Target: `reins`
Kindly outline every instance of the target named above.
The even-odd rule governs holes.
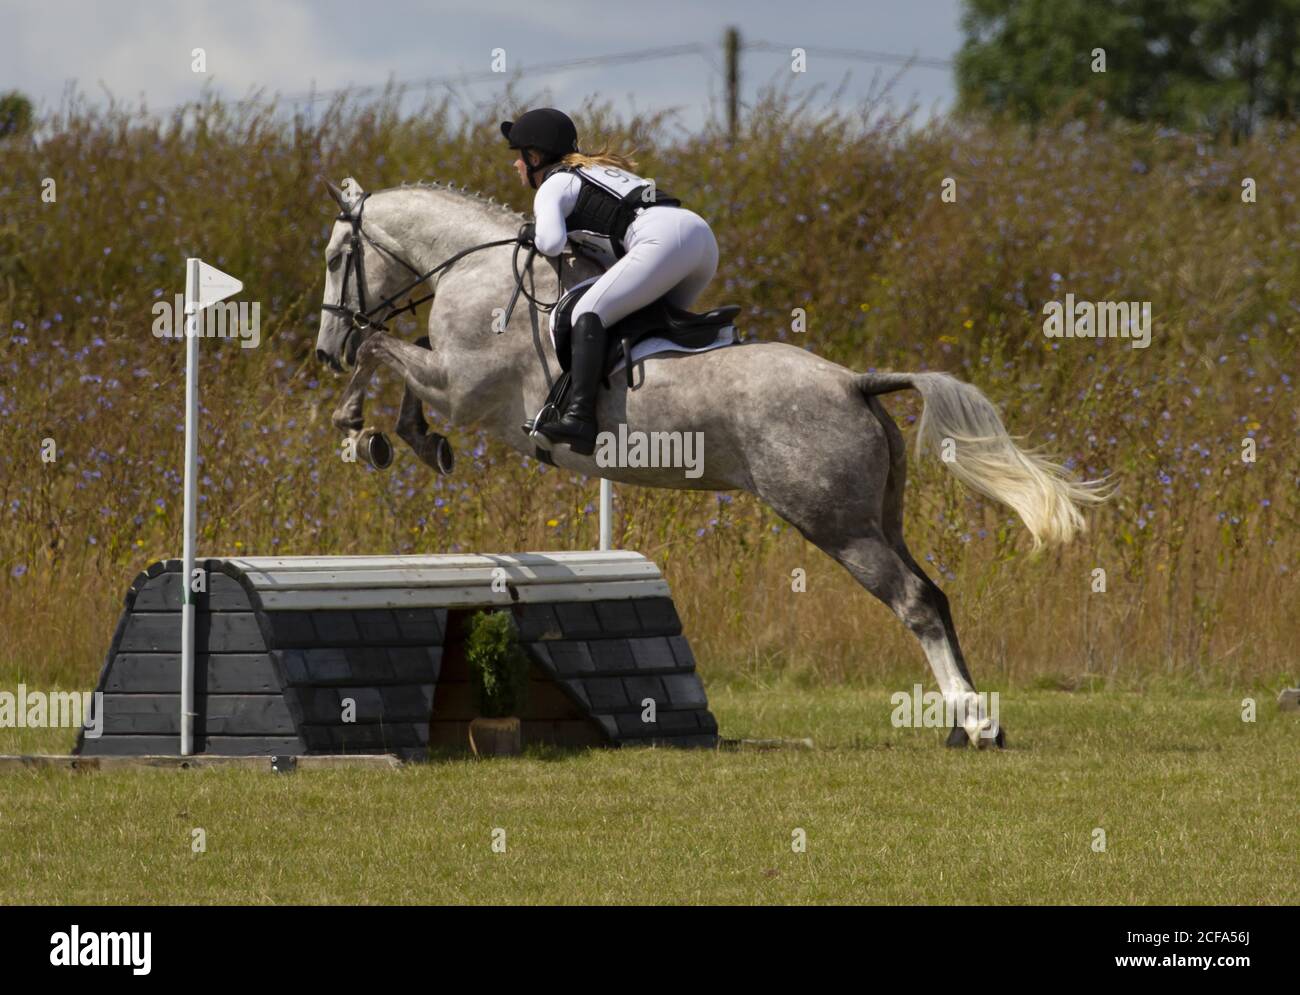
[[[498,335],[508,323],[521,293],[529,302],[530,308],[548,312],[558,301],[545,304],[524,288],[525,276],[532,276],[532,264],[537,252],[535,245],[531,245],[523,269],[519,269],[518,256],[523,244],[518,236],[474,245],[456,253],[428,271],[421,273],[407,261],[371,238],[362,228],[362,216],[368,193],[362,196],[354,213],[340,212],[336,220],[349,222],[352,230],[348,257],[338,303],[322,305],[324,310],[347,317],[354,328],[361,330],[372,328],[387,332],[386,322],[398,315],[415,309],[435,296],[434,290],[397,308],[395,302],[434,276],[468,255],[490,248],[513,244],[512,271],[515,278],[515,288],[498,329]],[[413,279],[396,292],[370,308],[366,307],[363,240],[399,263],[413,275]],[[355,271],[358,307],[354,309],[346,305],[348,281]],[[386,307],[386,313],[377,321],[374,316]]]

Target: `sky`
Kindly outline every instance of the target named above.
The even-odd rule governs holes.
[[[593,95],[622,113],[673,108],[676,127],[692,131],[723,103],[722,42],[725,27],[736,26],[745,43],[765,42],[779,51],[745,51],[741,58],[742,104],[761,84],[789,80],[797,91],[821,85],[823,101],[847,78],[839,107],[852,110],[901,67],[823,51],[833,49],[949,60],[960,46],[960,0],[820,2],[816,0],[620,3],[610,0],[481,0],[453,3],[406,0],[115,0],[0,0],[0,92],[18,88],[43,108],[57,108],[70,82],[94,103],[109,99],[159,110],[193,99],[205,83],[226,97],[244,97],[258,89],[292,100],[312,91],[490,73],[494,48],[504,50],[507,74],[431,88],[468,110],[501,94],[506,76],[519,69],[518,95],[548,96],[553,105],[572,110]],[[908,67],[893,84],[888,101],[896,107],[915,101],[922,119],[950,107],[954,94],[950,68]],[[704,50],[640,61],[621,60],[540,72],[529,67],[683,45],[702,45]],[[806,74],[791,75],[789,50],[797,45],[808,50]],[[204,48],[207,73],[191,70],[191,51]]]

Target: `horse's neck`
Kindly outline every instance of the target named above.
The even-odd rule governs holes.
[[[404,200],[397,199],[384,223],[386,228],[403,248],[406,258],[422,271],[427,271],[460,252],[485,243],[512,238],[516,233],[517,225],[513,217],[503,211],[499,215],[466,198],[463,202],[451,191],[443,191],[437,196],[411,189]]]
[[[423,270],[428,270],[456,253],[480,244],[515,236],[524,216],[486,207],[468,198],[462,200],[454,191],[442,191],[440,196],[419,196],[413,187],[404,203],[398,199],[384,223],[408,254],[407,258]],[[566,249],[560,275],[566,287],[604,271],[597,262]],[[544,258],[537,261],[536,272],[540,291],[544,280],[551,281],[555,270]]]
[[[486,343],[480,337],[470,341],[465,338],[465,327],[429,330],[449,368],[448,416],[455,411],[491,430],[507,431],[522,410],[538,407],[549,388],[546,373],[558,378],[560,372],[549,338],[549,315],[537,311],[538,335],[533,336],[529,301],[521,293],[507,330]],[[516,232],[515,219],[502,212],[499,219],[472,202],[458,203],[454,193],[411,198],[382,221],[409,261],[423,273],[472,246],[512,237]],[[475,261],[476,252],[464,260],[475,273],[473,289],[468,293],[479,301],[466,301],[472,310],[506,307],[516,283],[506,249],[485,250],[484,261]],[[544,303],[554,302],[561,289],[603,272],[593,260],[566,252],[558,267],[544,257],[534,259],[532,280],[525,280],[525,290]],[[439,294],[464,293],[444,285]],[[487,323],[476,320],[466,323],[472,327],[487,327]],[[540,339],[546,366],[536,346]],[[521,251],[519,265],[525,261]]]

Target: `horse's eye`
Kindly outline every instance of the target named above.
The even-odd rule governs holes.
[[[337,270],[338,266],[342,259],[342,254],[337,254],[328,261],[327,267],[330,272]]]

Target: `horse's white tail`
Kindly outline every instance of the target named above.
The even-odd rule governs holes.
[[[923,373],[869,373],[856,375],[856,385],[864,394],[873,395],[914,387],[922,396],[925,405],[918,429],[918,445],[921,451],[930,446],[945,454],[944,440],[952,440],[948,465],[958,479],[978,492],[1003,503],[1016,511],[1034,538],[1034,548],[1067,543],[1087,528],[1078,506],[1098,504],[1106,499],[1108,487],[1106,481],[1079,481],[1070,477],[1064,468],[1035,452],[1019,448],[1005,429],[995,407],[979,389],[944,373],[927,372]]]

